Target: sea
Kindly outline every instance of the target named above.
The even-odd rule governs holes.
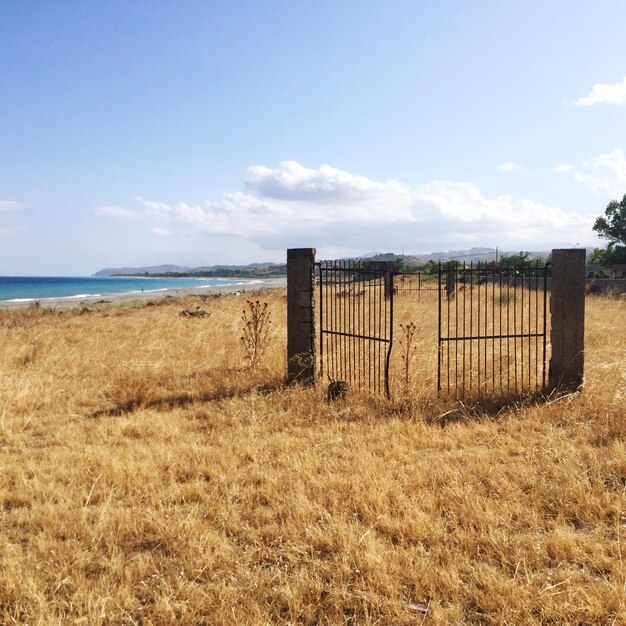
[[[227,278],[171,278],[149,277],[0,277],[0,301],[19,302],[40,301],[59,298],[69,298],[104,297],[115,294],[130,294],[159,292],[179,288],[198,288],[221,287],[240,285],[244,287],[248,285],[261,284],[262,280]]]

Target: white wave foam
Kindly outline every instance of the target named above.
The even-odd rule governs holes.
[[[97,297],[102,297],[102,295],[97,293],[88,293],[86,294],[79,294],[68,296],[43,297],[35,298],[16,298],[12,299],[4,300],[4,302],[31,302],[57,300],[78,299],[82,298]]]
[[[170,288],[166,288],[150,289],[133,290],[124,292],[117,292],[107,295],[125,295],[134,294],[149,293],[169,291],[177,288],[174,287]]]
[[[204,285],[200,285],[192,288],[196,289],[213,288],[219,287],[240,286],[244,286],[257,284],[261,284],[265,281],[261,280],[247,280],[249,281],[228,282],[217,284]]]
[[[96,293],[88,293],[84,294],[78,294],[70,296],[63,296],[51,298],[43,298],[47,300],[52,299],[75,299],[93,297],[102,297],[102,294]]]

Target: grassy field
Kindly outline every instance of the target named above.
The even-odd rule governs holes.
[[[284,388],[286,295],[282,290],[260,294],[272,313],[271,344],[256,370],[247,369],[240,341],[243,298],[165,300],[156,304],[101,305],[53,312],[37,307],[0,312],[0,623],[14,624],[625,624],[626,616],[626,299],[590,297],[587,304],[586,387],[582,394],[485,413],[433,399],[436,372],[435,311],[401,304],[403,320],[417,324],[419,340],[408,388],[397,383],[392,401],[357,394],[332,404],[325,400],[325,388]],[[183,317],[180,310],[200,305],[210,317]]]

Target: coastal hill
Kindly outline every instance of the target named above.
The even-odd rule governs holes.
[[[166,265],[139,267],[106,268],[98,271],[93,275],[98,277],[131,276],[174,277],[194,276],[211,277],[237,276],[250,277],[263,277],[267,278],[286,275],[286,264],[275,264],[267,262],[265,263],[256,263],[245,265],[222,265],[191,267],[172,265]]]
[[[446,252],[440,251],[425,254],[409,255],[389,253],[372,252],[359,258],[380,261],[395,261],[400,259],[404,260],[407,267],[417,267],[425,264],[429,261],[450,261],[454,260],[462,262],[482,262],[493,261],[500,258],[514,254],[518,254],[520,250],[509,251],[493,248],[474,247],[466,250],[450,250]],[[529,257],[533,259],[545,260],[550,255],[549,251],[528,251]]]
[[[277,264],[269,262],[262,262],[245,265],[219,265],[192,267],[181,266],[168,264],[155,266],[107,268],[100,270],[93,275],[103,277],[120,276],[164,276],[171,277],[194,276],[233,276],[256,277],[272,277],[286,275],[286,264]],[[408,268],[416,268],[424,265],[429,261],[445,261],[456,260],[462,262],[483,262],[495,260],[497,253],[500,257],[519,252],[498,251],[494,248],[475,247],[467,250],[451,250],[447,252],[434,252],[427,254],[404,254],[373,252],[368,253],[357,258],[378,261],[396,261],[402,259]],[[549,251],[532,251],[528,253],[531,258],[544,260],[548,257]]]
[[[159,274],[173,272],[190,272],[194,270],[189,267],[174,265],[160,265],[158,266],[152,266],[135,268],[133,267],[107,268],[102,269],[96,272],[93,276],[102,277],[107,277],[120,275]]]

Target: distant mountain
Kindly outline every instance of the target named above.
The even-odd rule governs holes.
[[[202,266],[196,267],[190,270],[195,273],[204,271],[213,272],[220,269],[233,270],[241,269],[246,270],[265,270],[281,264],[266,262],[258,262],[245,265],[224,265]]]
[[[167,264],[158,266],[107,268],[99,270],[94,276],[195,276],[227,276],[260,277],[281,276],[286,274],[286,267],[285,263],[258,262],[246,265],[218,265],[190,267]],[[427,254],[399,254],[391,252],[372,252],[356,258],[365,260],[393,262],[402,259],[406,268],[414,268],[422,266],[429,261],[447,261],[456,260],[462,262],[483,262],[495,260],[496,256],[496,248],[475,247],[465,250],[454,250],[434,252]],[[550,251],[529,251],[529,255],[533,259],[546,260]],[[520,250],[510,251],[498,250],[498,258],[508,255],[517,254]]]
[[[220,265],[193,267],[181,266],[168,264],[156,266],[132,267],[106,268],[97,271],[94,276],[104,277],[119,276],[241,276],[255,277],[286,274],[286,264],[265,263],[254,263],[247,265]]]
[[[475,247],[467,250],[451,250],[447,252],[433,252],[426,256],[427,260],[443,261],[454,260],[464,261],[479,260],[495,260],[496,249],[494,248]]]
[[[416,266],[425,264],[428,261],[448,261],[455,260],[463,262],[491,261],[496,259],[496,248],[475,247],[465,250],[450,250],[446,252],[441,251],[424,254],[415,254],[375,253],[364,255],[358,258],[379,261],[392,261],[403,259],[408,266]],[[531,258],[544,260],[549,256],[549,251],[528,251]],[[505,256],[519,253],[519,250],[511,251],[497,250],[498,259]]]
[[[108,277],[117,275],[160,274],[174,272],[180,273],[192,271],[191,267],[165,264],[165,265],[141,267],[139,268],[130,267],[110,268],[105,268],[96,272],[93,276]]]

